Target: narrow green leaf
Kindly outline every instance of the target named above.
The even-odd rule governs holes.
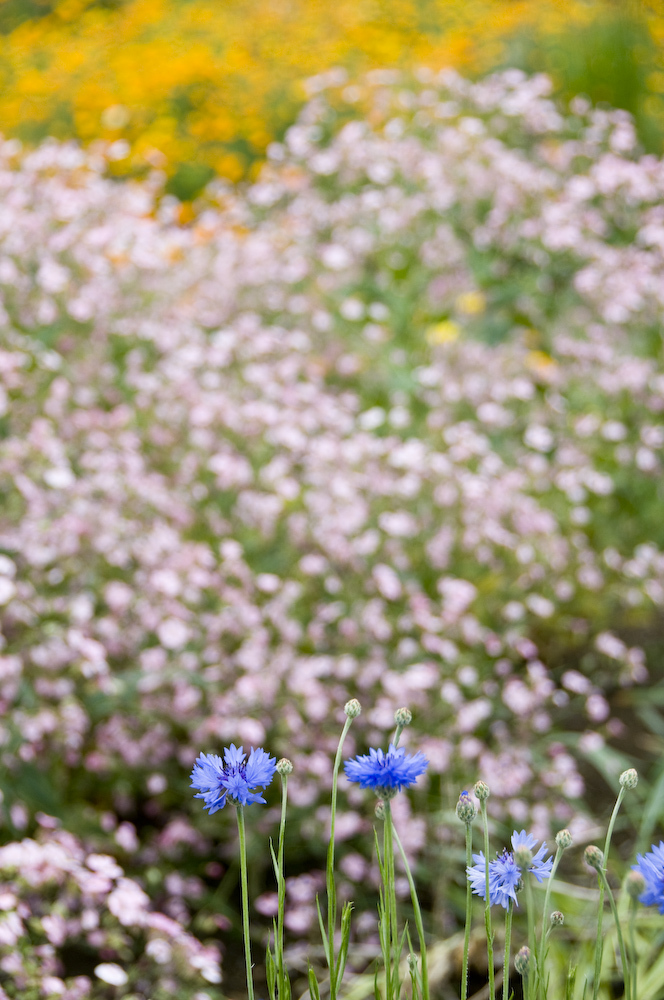
[[[266,950],[266,977],[269,996],[271,1000],[277,1000],[276,982],[277,978],[277,970],[269,944]]]
[[[279,882],[279,867],[278,862],[273,846],[272,837],[269,841],[270,852],[272,860],[275,876],[278,884]]]
[[[379,971],[377,965],[374,977],[374,994],[375,1000],[381,1000],[380,990],[379,988],[378,979]]]
[[[309,965],[308,974],[309,990],[312,1000],[320,1000],[320,993],[317,981],[313,968]]]
[[[316,896],[316,904],[320,929],[325,955],[329,967],[330,961],[330,954],[328,937],[325,928],[322,914],[320,906],[318,894]]]
[[[351,918],[354,905],[352,902],[346,902],[343,907],[341,922],[341,941],[339,954],[337,960],[335,980],[338,986],[342,979],[344,974],[349,947],[351,924]]]

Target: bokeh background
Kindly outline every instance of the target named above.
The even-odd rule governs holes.
[[[394,802],[396,820],[422,889],[437,998],[454,997],[460,959],[458,930],[464,903],[463,832],[453,812],[460,790],[485,779],[497,841],[523,825],[547,839],[568,825],[578,846],[560,869],[575,891],[563,901],[570,925],[554,947],[553,989],[562,990],[566,938],[591,947],[594,879],[579,862],[583,846],[601,835],[623,767],[638,766],[642,777],[616,827],[616,878],[659,833],[662,821],[664,533],[662,514],[664,246],[664,15],[655,3],[399,0],[379,2],[1,0],[0,5],[0,607],[1,805],[0,998],[219,1000],[243,996],[235,819],[229,809],[209,817],[191,794],[188,775],[198,753],[241,742],[294,760],[287,844],[289,953],[296,996],[305,993],[307,961],[321,962],[314,895],[323,892],[331,767],[348,697],[364,705],[347,743],[348,755],[388,743],[395,708],[408,704],[415,720],[403,739],[431,760],[427,778]],[[356,899],[349,997],[372,992],[378,882],[373,855],[373,803],[342,780],[337,824],[341,896]],[[279,812],[275,787],[247,814],[258,982],[275,902],[269,851]],[[638,929],[644,963],[659,929],[646,913]],[[485,973],[480,946],[472,954],[478,989]],[[658,965],[646,986],[655,997],[664,977]]]

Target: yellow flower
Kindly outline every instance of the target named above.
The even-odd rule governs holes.
[[[543,351],[539,350],[532,350],[527,353],[526,358],[526,366],[535,374],[545,380],[549,379],[556,374],[558,368],[558,364],[550,355]]]
[[[429,344],[434,345],[449,343],[456,341],[461,333],[461,328],[454,321],[448,320],[444,320],[429,327],[426,332],[426,338]]]
[[[469,291],[458,296],[455,303],[457,310],[463,314],[470,316],[478,315],[485,311],[486,305],[486,299],[482,292],[478,291]]]
[[[126,139],[130,146],[130,162],[140,169],[142,159],[157,147],[169,158],[165,167],[172,175],[184,161],[220,170],[233,179],[254,174],[267,146],[291,125],[304,98],[303,80],[330,66],[345,67],[354,87],[365,71],[376,68],[429,66],[434,71],[448,65],[477,76],[504,59],[516,31],[528,32],[535,40],[588,24],[609,6],[606,0],[406,0],[226,0],[123,0],[122,4],[79,0],[57,0],[53,12],[24,22],[0,38],[0,132],[25,138],[55,131],[87,143],[101,136]],[[664,106],[661,70],[653,64],[644,111],[658,119]],[[480,292],[466,292],[456,304],[461,316],[475,316],[486,307]],[[664,16],[652,4],[645,15],[654,46],[664,39]],[[358,111],[362,113],[363,87],[357,84]]]

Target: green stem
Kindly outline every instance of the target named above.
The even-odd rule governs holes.
[[[243,807],[239,804],[236,808],[240,851],[241,887],[243,930],[244,942],[248,1000],[254,1000],[252,968],[249,927],[249,910],[248,887],[246,853],[246,842]]]
[[[593,991],[593,1000],[598,1000],[600,985],[601,970],[603,950],[602,930],[605,888],[603,879],[599,877],[599,890],[598,913],[595,952]],[[617,815],[626,789],[621,786],[608,826],[604,850],[604,864],[607,864],[612,835]]]
[[[513,901],[510,899],[506,913],[505,922],[505,940],[503,970],[503,1000],[509,1000],[510,957],[511,936],[513,909]]]
[[[544,977],[543,971],[547,952],[547,947],[548,931],[550,927],[550,920],[549,907],[552,885],[558,866],[564,850],[563,848],[558,847],[555,855],[551,873],[547,881],[542,919],[542,923],[539,953],[537,957],[537,964],[541,974],[539,978],[537,990],[537,997],[541,1000]]]
[[[282,795],[281,814],[278,845],[278,905],[277,928],[277,960],[279,991],[279,1000],[284,1000],[287,995],[287,978],[284,965],[284,953],[283,949],[284,933],[285,900],[284,853],[285,829],[287,801],[287,775],[282,774]]]
[[[336,1000],[337,992],[336,971],[336,959],[334,949],[334,941],[336,926],[337,905],[334,872],[335,838],[335,825],[337,798],[338,775],[340,769],[344,742],[352,722],[352,718],[347,716],[340,738],[334,762],[332,784],[330,835],[327,858],[326,877],[327,905],[327,927],[329,958],[330,1000]]]
[[[489,884],[489,842],[488,819],[485,799],[480,804],[483,825],[486,880],[485,881],[485,908],[484,908],[487,943],[489,990],[490,1000],[495,1000],[495,979],[493,945],[493,936],[490,906],[491,906]]]
[[[535,943],[536,939],[535,930],[535,919],[534,902],[532,890],[532,881],[527,870],[523,874],[525,885],[526,895],[528,937],[528,945],[531,955],[531,969],[528,976],[528,990],[527,994],[528,1000],[534,1000],[536,985],[540,977],[540,972]]]
[[[407,858],[396,829],[393,824],[393,835],[402,858],[411,893],[411,900],[413,905],[415,921],[419,939],[421,962],[422,1000],[429,1000],[428,968],[426,942],[421,911],[415,885]]]
[[[390,805],[389,801],[384,801],[385,810],[384,831],[384,861],[386,877],[386,904],[389,908],[389,921],[392,950],[393,986],[395,998],[399,996],[400,989],[399,984],[399,940],[397,918],[393,837],[393,823]]]
[[[462,1000],[467,1000],[468,992],[468,972],[470,939],[472,916],[472,887],[470,881],[466,877],[466,908],[462,973],[461,996]],[[472,867],[472,828],[470,823],[466,823],[466,868]]]
[[[630,970],[627,962],[626,953],[620,921],[614,898],[606,877],[604,870],[600,869],[598,874],[606,892],[613,915],[615,924],[623,969],[623,976],[625,991],[625,1000],[632,1000],[631,987]]]
[[[387,858],[389,850],[387,828],[390,818],[385,810],[383,817],[383,854],[381,870],[382,881],[381,894],[382,905],[380,911],[380,917],[382,925],[381,932],[381,942],[385,979],[385,1000],[392,1000],[393,995],[391,949],[392,940],[391,919],[391,909],[389,901],[389,874]]]
[[[637,900],[633,898],[630,901],[630,917],[629,924],[630,940],[631,962],[631,991],[633,1000],[637,1000],[637,957],[635,939],[635,920],[637,908]]]

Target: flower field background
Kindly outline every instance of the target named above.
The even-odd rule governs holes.
[[[203,0],[4,0],[0,4],[0,129],[32,144],[48,136],[75,138],[86,144],[100,137],[116,141],[114,171],[119,174],[143,172],[150,163],[163,165],[169,174],[171,189],[182,198],[192,198],[215,173],[236,180],[255,175],[271,140],[280,140],[306,98],[303,79],[335,65],[355,76],[370,69],[426,65],[436,70],[449,65],[470,76],[509,66],[551,74],[559,94],[567,98],[582,93],[633,113],[646,146],[661,152],[664,133],[664,19],[661,4],[647,0],[367,0],[227,0],[223,4]]]
[[[664,527],[662,520],[664,220],[656,61],[615,110],[554,100],[550,78],[513,69],[473,81],[450,70],[361,69],[394,61],[409,30],[408,60],[458,64],[474,74],[517,53],[531,30],[560,39],[574,18],[579,39],[599,8],[578,3],[534,8],[529,4],[445,6],[452,27],[437,36],[438,5],[338,6],[338,36],[307,8],[256,5],[254,48],[240,6],[227,5],[236,71],[215,62],[215,21],[202,5],[21,5],[3,3],[1,121],[9,137],[0,144],[0,726],[3,845],[0,849],[0,989],[11,998],[217,999],[240,996],[236,834],[230,809],[206,815],[188,784],[193,761],[232,742],[293,760],[286,846],[288,948],[298,996],[306,989],[307,958],[321,960],[314,894],[324,891],[330,777],[345,701],[357,697],[364,707],[346,743],[349,756],[386,743],[396,709],[406,704],[415,715],[403,743],[429,759],[426,777],[391,805],[402,840],[421,883],[433,953],[432,976],[445,998],[465,896],[463,833],[453,811],[461,789],[481,778],[492,788],[489,808],[497,831],[527,825],[540,841],[567,826],[581,847],[594,838],[622,769],[637,763],[643,779],[627,801],[614,838],[626,870],[662,822]],[[357,901],[349,970],[363,973],[375,957],[378,872],[373,857],[373,803],[342,779],[336,824],[341,896]],[[258,970],[276,904],[268,841],[279,821],[276,795],[267,790],[268,805],[249,811],[247,835]],[[573,849],[560,871],[579,888],[567,912],[581,939],[593,916],[592,878]],[[660,28],[656,11],[643,6],[628,15],[647,56]],[[213,170],[219,174],[187,212],[171,192],[195,193]],[[297,79],[335,61],[339,67],[309,79],[306,103]],[[21,145],[50,132],[85,141]],[[93,974],[100,963],[125,975],[116,985]],[[607,61],[621,24],[607,19]],[[299,40],[285,46],[281,17]]]

